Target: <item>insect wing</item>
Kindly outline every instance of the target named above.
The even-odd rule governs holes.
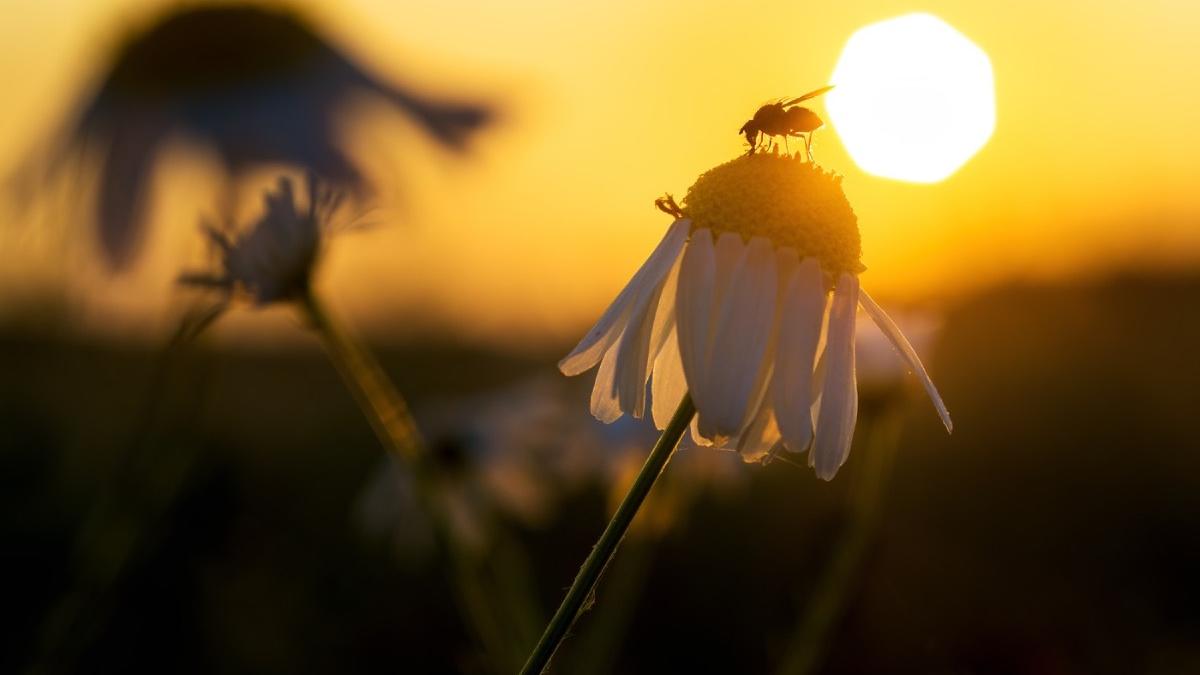
[[[796,98],[787,101],[782,105],[789,106],[819,96],[831,90],[835,86],[831,85],[829,86],[823,87]]]

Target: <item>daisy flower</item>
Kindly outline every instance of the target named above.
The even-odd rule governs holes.
[[[307,201],[297,199],[291,178],[280,178],[277,190],[265,193],[263,215],[243,231],[223,230],[203,222],[201,228],[218,250],[219,258],[216,270],[181,274],[179,284],[219,290],[223,298],[185,333],[193,339],[224,311],[230,300],[244,298],[257,307],[275,303],[293,303],[318,334],[385,447],[408,461],[422,454],[420,436],[404,401],[371,353],[349,334],[313,290],[312,279],[328,235],[340,227],[352,227],[352,223],[335,220],[343,192],[328,187],[310,173],[307,182]]]
[[[224,231],[207,222],[201,224],[202,230],[219,252],[218,270],[207,272],[187,272],[180,276],[180,284],[218,289],[230,296],[244,297],[260,307],[275,302],[301,299],[309,292],[312,274],[319,259],[325,237],[331,228],[332,216],[341,202],[338,194],[323,187],[312,177],[307,181],[307,205],[298,204],[292,181],[285,177],[279,179],[277,189],[264,194],[264,211],[260,218],[242,233]]]
[[[848,457],[857,416],[858,397],[855,373],[855,326],[859,306],[875,322],[907,366],[921,381],[948,431],[952,430],[950,416],[914,349],[888,316],[859,285],[861,247],[857,219],[841,187],[841,177],[794,156],[762,153],[741,156],[701,175],[678,206],[669,197],[658,201],[659,207],[676,218],[660,243],[584,339],[558,366],[565,375],[577,375],[599,365],[591,400],[591,411],[599,420],[610,423],[623,415],[644,416],[649,382],[651,415],[660,430],[666,427],[677,404],[689,394],[697,412],[691,423],[691,438],[696,444],[737,451],[748,461],[765,459],[779,452],[804,453],[820,479],[831,480]]]

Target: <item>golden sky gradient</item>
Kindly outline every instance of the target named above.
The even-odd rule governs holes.
[[[862,25],[912,11],[933,12],[988,52],[996,80],[997,122],[993,137],[975,158],[942,184],[918,185],[871,177],[855,167],[830,127],[817,134],[817,160],[842,174],[862,228],[866,285],[878,296],[907,299],[952,297],[1002,279],[1090,273],[1140,260],[1159,265],[1193,265],[1200,257],[1200,92],[1194,85],[1200,58],[1200,5],[1173,0],[1033,2],[762,2],[747,8],[719,2],[388,2],[302,3],[340,45],[380,73],[437,89],[490,96],[505,109],[505,123],[480,141],[477,155],[466,162],[440,155],[399,124],[367,116],[348,133],[390,185],[376,217],[383,226],[336,240],[320,282],[336,304],[371,332],[401,332],[431,319],[473,339],[565,340],[594,318],[661,236],[670,219],[652,208],[652,199],[668,191],[681,196],[700,172],[743,151],[737,129],[765,99],[803,93],[826,83],[847,38]],[[0,308],[51,287],[65,287],[90,326],[161,327],[180,301],[171,281],[182,264],[195,261],[200,242],[192,227],[206,202],[192,187],[206,169],[202,160],[177,161],[157,184],[155,230],[138,270],[111,280],[84,253],[63,251],[28,233],[0,232]],[[0,24],[0,75],[9,86],[8,105],[0,107],[0,167],[8,167],[67,111],[73,92],[97,73],[105,47],[126,20],[145,17],[146,2],[57,0],[37,4],[6,2]],[[259,332],[272,318],[241,318],[226,331]]]

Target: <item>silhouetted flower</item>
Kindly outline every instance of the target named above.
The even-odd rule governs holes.
[[[218,250],[218,269],[211,272],[188,272],[180,276],[181,284],[217,289],[231,296],[238,293],[258,305],[297,299],[309,290],[312,275],[319,258],[324,239],[332,227],[332,215],[341,201],[337,193],[321,185],[311,176],[308,182],[307,204],[298,204],[290,178],[280,178],[277,191],[265,193],[263,215],[242,233],[221,230],[210,223],[202,223],[202,229]]]
[[[269,164],[286,164],[318,176],[321,180],[357,195],[370,190],[356,162],[348,156],[335,128],[339,111],[355,92],[365,92],[390,101],[444,147],[461,151],[471,133],[487,123],[492,113],[481,105],[438,102],[425,99],[408,89],[388,84],[365,71],[313,30],[301,16],[282,9],[236,5],[176,7],[147,26],[130,34],[117,48],[112,62],[90,99],[80,105],[78,117],[51,142],[46,163],[52,173],[70,160],[81,161],[85,154],[99,153],[99,191],[95,217],[103,249],[110,262],[118,266],[128,262],[142,235],[145,199],[158,153],[171,138],[186,137],[203,143],[216,152],[231,182],[245,172]]]
[[[691,430],[694,442],[738,451],[748,460],[763,458],[782,448],[796,453],[812,449],[808,459],[820,478],[831,479],[848,456],[857,415],[854,342],[856,314],[860,304],[922,381],[949,431],[950,417],[914,350],[884,311],[859,287],[860,241],[856,218],[842,190],[840,177],[793,157],[753,153],[705,172],[690,189],[681,208],[666,200],[663,208],[677,217],[660,244],[581,343],[559,365],[564,374],[576,375],[600,364],[591,400],[592,413],[606,423],[626,414],[643,415],[648,380],[651,386],[653,419],[663,429],[679,401],[689,391],[697,411]]]

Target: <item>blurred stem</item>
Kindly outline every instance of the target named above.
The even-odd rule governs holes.
[[[151,545],[163,519],[183,489],[196,459],[196,449],[186,444],[166,442],[167,432],[163,421],[164,409],[195,410],[198,387],[185,386],[172,393],[171,380],[181,375],[187,350],[204,331],[222,316],[228,305],[224,301],[190,308],[153,365],[138,426],[124,453],[82,519],[73,550],[71,588],[54,604],[44,620],[35,658],[26,672],[31,674],[75,671],[76,662],[103,628],[104,621],[120,597],[116,589],[131,561]],[[188,397],[187,402],[178,401],[179,394]]]
[[[875,533],[887,478],[898,443],[903,420],[899,406],[886,404],[869,427],[867,447],[862,449],[865,461],[856,489],[849,522],[834,550],[822,577],[818,581],[779,670],[779,675],[810,675],[821,666],[831,635],[844,615],[868,546]]]
[[[436,494],[436,466],[424,443],[406,402],[371,353],[350,335],[311,289],[300,298],[301,308],[311,320],[333,362],[385,449],[413,472],[419,503],[431,519],[438,550],[442,555],[459,610],[485,652],[497,663],[505,663],[507,670],[519,664],[520,655],[514,648],[518,641],[511,638],[513,617],[499,607],[495,592],[489,592],[486,566],[489,562],[464,549],[453,536],[452,527]]]
[[[349,336],[313,292],[309,290],[301,297],[301,304],[321,337],[332,360],[359,404],[379,439],[387,450],[419,470],[426,455],[421,438],[406,402],[392,384],[372,354]]]
[[[505,664],[504,673],[511,673],[520,668],[524,661],[526,646],[533,643],[545,621],[543,610],[536,601],[537,597],[529,558],[522,544],[504,528],[497,528],[496,543],[488,559],[494,570],[493,581],[497,596],[497,604],[503,605],[511,639],[507,640],[509,659]]]
[[[581,568],[565,597],[521,671],[522,675],[538,675],[543,672],[587,601],[592,596],[595,585],[609,562],[649,492],[665,467],[696,412],[690,394],[685,394],[675,413],[647,458],[646,462]]]
[[[168,349],[169,353],[196,340],[206,330],[221,317],[228,308],[227,301],[221,301],[207,306],[202,305],[192,309],[183,318],[180,325],[169,343]]]

